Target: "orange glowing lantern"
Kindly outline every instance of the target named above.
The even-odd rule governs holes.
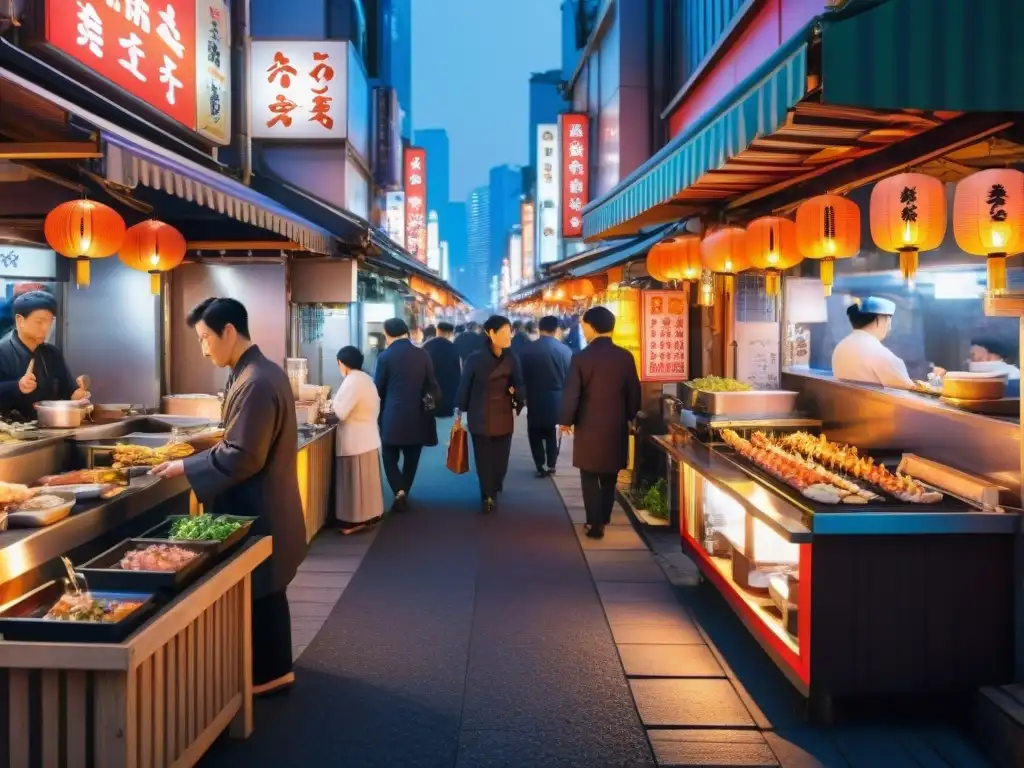
[[[694,235],[686,235],[657,243],[648,254],[647,259],[648,272],[661,282],[672,282],[691,281],[699,279],[702,267],[700,247],[701,239]],[[651,271],[653,262],[655,269],[661,277]]]
[[[571,281],[568,285],[566,291],[570,299],[574,301],[582,301],[591,297],[600,290],[603,290],[606,286],[606,282],[598,278],[580,278]]]
[[[781,217],[767,216],[755,220],[748,225],[746,243],[748,260],[754,268],[766,270],[765,288],[767,296],[774,297],[779,296],[781,285],[781,273],[801,262],[802,257],[797,246],[796,223]]]
[[[664,283],[668,282],[667,272],[663,267],[664,258],[663,257],[665,252],[659,248],[669,241],[663,241],[654,245],[648,253],[645,261],[645,265],[648,273],[651,277],[659,282]]]
[[[185,258],[187,247],[184,236],[172,226],[158,220],[148,220],[130,227],[125,234],[124,241],[118,253],[120,260],[126,265],[137,270],[148,272],[151,278],[151,290],[154,295],[160,295],[160,279],[161,273],[170,271],[180,265]]]
[[[49,246],[62,256],[76,260],[76,282],[79,287],[88,287],[90,280],[89,260],[112,256],[120,248],[125,236],[125,224],[121,216],[111,207],[89,200],[74,200],[59,205],[48,214],[44,223],[44,234]]]
[[[825,289],[825,296],[831,296],[834,279],[834,260],[854,256],[860,250],[860,211],[856,204],[845,198],[835,195],[820,195],[806,201],[799,206],[796,213],[797,247],[802,256],[821,261],[820,277]]]
[[[700,243],[701,260],[704,267],[714,273],[729,275],[733,275],[751,268],[747,253],[747,231],[737,227],[724,227],[706,236]]]
[[[959,247],[965,252],[988,258],[988,289],[997,294],[1006,291],[1006,257],[1024,251],[1024,173],[1010,169],[990,169],[975,173],[958,182],[954,196],[953,219],[954,236]]]
[[[946,228],[946,205],[945,184],[934,177],[916,173],[902,173],[877,183],[872,191],[870,199],[870,231],[875,245],[886,252],[900,253],[900,268],[905,280],[912,280],[918,269],[920,252],[937,249],[944,239]]]

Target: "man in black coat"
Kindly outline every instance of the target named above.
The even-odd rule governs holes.
[[[615,316],[605,307],[593,307],[583,315],[582,330],[588,346],[573,357],[564,393],[560,421],[563,432],[575,433],[573,463],[580,471],[587,521],[587,537],[599,539],[603,538],[605,526],[610,522],[615,496],[617,473],[628,465],[629,424],[637,415],[641,406],[641,389],[634,359],[630,352],[614,344],[611,339],[615,324]]]
[[[512,352],[518,356],[521,355],[526,346],[531,342],[529,335],[525,329],[523,323],[517,320],[512,324],[512,337],[511,348]]]
[[[527,409],[528,439],[539,479],[555,473],[558,454],[557,428],[564,388],[572,358],[570,349],[558,339],[559,327],[558,317],[548,316],[541,319],[539,324],[540,338],[527,345],[521,355],[521,363],[527,394]]]
[[[255,572],[252,579],[252,636],[254,693],[267,693],[293,684],[291,622],[286,590],[308,550],[296,465],[298,439],[295,404],[289,380],[281,367],[267,359],[249,337],[248,314],[242,303],[230,298],[210,298],[194,307],[186,321],[197,332],[204,354],[218,367],[232,369],[224,409],[225,434],[222,441],[209,450],[155,467],[151,473],[164,477],[186,476],[196,496],[210,514],[242,514],[255,516],[254,534],[273,537],[273,554]]]
[[[410,342],[408,325],[398,317],[384,322],[384,332],[388,346],[378,359],[374,379],[381,401],[381,424],[382,458],[388,483],[395,495],[394,512],[406,511],[409,491],[414,482],[423,446],[438,446],[437,431],[433,412],[439,393],[433,365],[429,353]]]
[[[464,332],[459,334],[454,340],[454,345],[459,355],[460,361],[464,364],[468,357],[475,352],[486,349],[488,343],[486,338],[480,331],[479,325],[475,322],[469,322]]]
[[[454,329],[450,323],[442,322],[437,325],[435,337],[428,340],[423,347],[430,356],[440,391],[437,407],[434,415],[438,418],[449,418],[454,414],[456,392],[458,388],[461,374],[461,361],[452,340]]]

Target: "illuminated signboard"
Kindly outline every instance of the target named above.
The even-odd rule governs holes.
[[[534,251],[535,239],[534,231],[535,225],[535,209],[533,203],[523,201],[521,206],[522,252],[522,278],[524,285],[532,282],[534,277],[535,257]]]
[[[577,238],[582,236],[583,226],[583,210],[589,199],[589,129],[588,116],[584,114],[562,114],[560,118],[561,139],[560,146],[561,153],[562,191],[561,201],[562,211],[562,236],[568,238]]]
[[[385,229],[390,239],[402,247],[406,247],[405,238],[405,220],[406,212],[404,191],[386,192],[385,199]]]
[[[226,0],[66,0],[46,0],[45,43],[87,68],[107,82],[129,93],[162,113],[219,143],[227,143],[230,136],[230,13]]]
[[[406,202],[406,248],[414,258],[425,264],[427,259],[427,220],[426,182],[427,164],[426,152],[423,148],[409,147],[404,152],[404,186]]]
[[[537,176],[536,230],[537,252],[538,261],[542,265],[553,263],[559,259],[559,219],[560,177],[558,130],[558,124],[542,124],[538,126],[537,148],[538,156],[536,160]]]

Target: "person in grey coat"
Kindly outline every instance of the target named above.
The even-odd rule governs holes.
[[[231,298],[208,298],[188,313],[187,324],[196,330],[205,355],[218,367],[231,369],[224,410],[225,436],[215,447],[182,460],[156,466],[151,474],[170,478],[184,474],[208,515],[232,514],[254,516],[253,534],[273,537],[273,555],[255,571],[252,581],[252,637],[254,693],[263,694],[290,686],[294,681],[290,615],[286,590],[308,550],[296,468],[298,440],[295,406],[289,380],[281,367],[267,359],[250,340],[247,311],[241,303]]]
[[[610,521],[614,504],[617,473],[628,465],[629,425],[641,408],[641,389],[634,358],[630,352],[614,344],[611,338],[616,318],[606,307],[590,308],[583,317],[582,328],[588,346],[573,357],[563,397],[560,421],[563,432],[574,433],[573,463],[580,471],[587,520],[586,535],[591,538],[602,539],[605,527]]]
[[[414,345],[410,340],[408,324],[397,317],[384,322],[384,331],[388,346],[378,359],[374,379],[381,401],[381,423],[382,457],[387,481],[395,497],[393,512],[407,511],[409,493],[415,479],[423,447],[439,445],[434,414],[440,392],[429,352]]]
[[[558,317],[548,316],[541,319],[539,324],[540,338],[526,345],[520,357],[527,394],[527,419],[529,443],[539,479],[555,473],[558,455],[557,427],[559,419],[563,392],[572,357],[571,350],[556,337],[560,330]]]

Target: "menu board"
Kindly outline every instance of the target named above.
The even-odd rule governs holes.
[[[778,389],[780,380],[780,324],[773,322],[736,322],[735,327],[735,338],[737,346],[736,367],[736,379],[751,385],[758,389]]]
[[[653,290],[642,292],[641,375],[641,380],[647,382],[680,382],[688,379],[688,303],[686,293],[682,291],[670,291]]]

